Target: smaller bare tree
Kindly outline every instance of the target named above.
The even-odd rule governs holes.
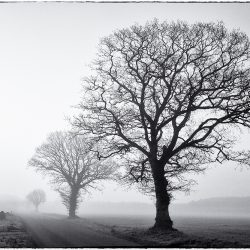
[[[44,191],[40,189],[35,189],[37,190],[34,190],[27,195],[28,202],[29,200],[35,207],[35,211],[38,212],[38,208],[40,204],[45,202],[46,200],[46,195]]]
[[[109,160],[99,160],[97,153],[97,146],[95,142],[90,140],[87,138],[80,135],[75,136],[68,132],[55,132],[48,137],[47,142],[37,148],[36,152],[32,159],[29,161],[29,165],[33,167],[40,172],[51,177],[51,182],[62,198],[64,204],[68,210],[70,219],[76,217],[76,211],[80,202],[81,194],[87,192],[92,188],[98,188],[98,183],[103,180],[112,179],[116,168],[114,163]]]

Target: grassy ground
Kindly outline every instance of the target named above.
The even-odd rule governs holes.
[[[11,214],[8,214],[5,220],[0,220],[0,247],[3,248],[11,248],[16,247],[20,248],[29,247],[33,247],[33,244],[31,239],[29,235],[25,231],[21,222],[18,217],[15,216]]]
[[[250,246],[250,218],[235,218],[205,217],[194,217],[190,218],[186,217],[177,217],[175,220],[176,229],[177,228],[182,231],[191,235],[197,235],[211,239],[216,239],[233,242],[238,242],[244,246],[245,245]]]
[[[153,217],[147,216],[139,216],[135,217],[127,216],[90,216],[89,214],[88,219],[97,223],[109,226],[114,234],[120,237],[124,237],[128,239],[133,240],[148,246],[188,247],[208,247],[217,248],[226,247],[231,248],[246,247],[250,247],[250,219],[228,218],[196,217],[178,216],[173,218],[175,228],[179,230],[179,232],[168,233],[164,232],[157,232],[148,231],[148,228],[153,225],[154,221]]]

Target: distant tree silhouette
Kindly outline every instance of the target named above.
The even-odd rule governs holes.
[[[36,212],[38,212],[38,209],[40,204],[45,202],[46,200],[46,195],[44,191],[40,189],[36,189],[34,190],[27,195],[27,198],[35,207]]]
[[[98,182],[102,180],[111,179],[113,176],[115,168],[113,163],[109,160],[99,160],[94,150],[96,144],[85,137],[79,135],[75,136],[68,132],[55,132],[48,137],[46,143],[37,148],[36,152],[32,159],[29,161],[29,165],[33,167],[40,172],[51,177],[51,181],[61,196],[64,204],[67,208],[69,213],[69,217],[72,218],[76,217],[76,212],[80,199],[81,192],[87,192],[89,189],[98,187]]]
[[[126,29],[122,29],[101,40],[98,57],[92,65],[93,74],[85,80],[85,93],[79,106],[82,111],[80,115],[75,117],[73,124],[78,131],[91,134],[97,139],[101,140],[106,153],[100,153],[100,157],[108,157],[118,154],[122,155],[121,160],[126,159],[127,173],[131,181],[135,181],[155,192],[156,200],[156,214],[155,229],[172,229],[172,221],[169,215],[170,194],[171,190],[187,189],[190,183],[184,177],[184,173],[202,171],[207,164],[217,161],[231,160],[244,164],[249,164],[248,152],[234,150],[235,139],[233,133],[238,127],[250,127],[250,106],[249,41],[246,35],[238,30],[228,31],[222,23],[197,23],[192,25],[182,22],[160,23],[156,20],[148,23],[144,26],[136,25]]]

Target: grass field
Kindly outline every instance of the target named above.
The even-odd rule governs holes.
[[[233,218],[198,217],[178,216],[174,216],[173,219],[175,228],[187,234],[210,239],[214,239],[226,241],[231,242],[239,242],[240,244],[250,246],[250,218]],[[147,228],[153,225],[154,221],[154,218],[149,216],[133,216],[135,217],[127,216],[108,216],[86,215],[82,217],[87,218],[96,223],[111,226],[127,227]]]
[[[12,214],[8,214],[4,220],[0,220],[0,248],[22,248],[33,247],[33,243],[31,238],[30,236],[25,230],[22,224],[22,223],[18,217]]]

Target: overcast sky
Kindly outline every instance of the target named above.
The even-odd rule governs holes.
[[[96,49],[99,39],[117,29],[129,26],[136,22],[142,24],[157,17],[160,21],[166,20],[170,21],[180,19],[192,23],[198,21],[223,21],[228,29],[239,28],[250,36],[250,3],[212,3],[208,4],[202,3],[129,3],[125,4],[111,3],[36,3],[0,3],[0,115],[1,119],[0,128],[0,195],[6,194],[24,198],[29,191],[35,188],[41,188],[46,191],[49,200],[57,199],[58,195],[49,187],[47,178],[43,179],[40,175],[31,169],[27,169],[27,162],[34,152],[35,148],[45,141],[46,137],[50,132],[70,128],[64,117],[71,116],[74,111],[72,107],[80,101],[82,77],[88,74],[88,65],[95,57]],[[218,196],[250,196],[250,169],[237,170],[233,164],[228,163],[220,166],[214,166],[203,175],[196,177],[197,184],[189,196],[177,195],[177,201],[186,201]],[[87,199],[91,200],[120,201],[150,201],[148,198],[131,190],[122,190],[114,184],[107,184],[102,192],[97,192]],[[249,148],[250,132],[243,134],[242,146]]]

